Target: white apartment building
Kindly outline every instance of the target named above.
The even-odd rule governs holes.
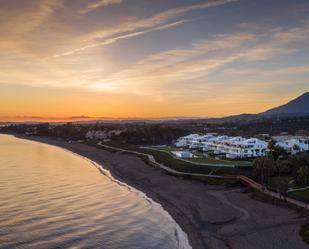
[[[208,134],[207,134],[200,136],[197,137],[192,140],[189,146],[190,149],[203,149],[205,147],[205,143],[216,136],[214,135],[216,134],[210,133]]]
[[[224,155],[228,158],[234,159],[235,158],[241,158],[258,157],[266,155],[266,151],[268,146],[267,142],[254,138],[247,139],[239,136],[235,137],[230,137],[225,135],[219,136],[214,135],[216,134],[208,134],[201,136],[193,134],[188,136],[178,139],[175,145],[178,147],[188,147],[191,149],[201,149],[206,152],[206,151],[211,152],[218,155],[220,154]]]
[[[281,136],[277,137],[273,137],[273,138],[276,142],[276,145],[281,147],[287,151],[288,153],[295,154],[299,152],[305,151],[309,151],[309,137],[293,136]]]
[[[209,139],[208,141],[204,142],[204,147],[201,149],[204,151],[212,151],[216,153],[216,154],[220,154],[219,151],[219,146],[225,142],[227,140],[231,138],[223,134],[223,136],[215,136]]]
[[[231,159],[238,158],[248,158],[265,156],[268,147],[268,143],[259,139],[255,138],[249,138],[251,139],[247,139],[233,143],[229,144],[226,148],[227,154],[226,152],[226,157]]]
[[[225,154],[229,153],[230,149],[236,144],[245,140],[246,140],[245,138],[237,136],[238,137],[227,138],[229,139],[224,140],[217,144],[216,148],[216,152],[217,150],[219,154],[221,153],[225,153]]]
[[[190,134],[190,135],[182,137],[180,137],[180,138],[176,140],[175,145],[177,147],[185,147],[190,146],[193,142],[194,141],[200,137],[200,135],[196,134]]]

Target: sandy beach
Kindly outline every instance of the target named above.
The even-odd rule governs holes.
[[[301,224],[309,223],[309,218],[303,218],[295,211],[260,202],[251,198],[243,192],[244,188],[225,188],[221,186],[211,186],[198,182],[164,174],[163,172],[148,165],[137,156],[117,152],[113,153],[84,144],[63,142],[48,138],[25,138],[62,147],[96,162],[111,172],[115,178],[132,186],[145,193],[151,198],[163,206],[187,234],[192,248],[197,249],[286,249],[301,249],[309,248],[298,235]]]

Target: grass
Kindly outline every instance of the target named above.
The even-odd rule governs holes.
[[[242,170],[235,168],[218,166],[218,167],[214,166],[200,165],[195,165],[189,162],[188,162],[174,158],[171,153],[166,153],[168,149],[169,151],[175,150],[171,147],[152,147],[151,149],[143,148],[138,147],[140,146],[134,145],[124,144],[120,144],[113,142],[109,142],[104,144],[122,149],[129,150],[149,154],[153,156],[157,162],[165,165],[170,168],[181,172],[190,173],[195,173],[208,174],[213,171],[216,174],[245,174],[246,172]],[[161,150],[163,148],[166,150]]]
[[[293,176],[291,175],[286,175],[282,176],[278,176],[269,178],[269,180],[268,184],[270,188],[277,191],[277,190],[281,189],[283,185],[292,180],[293,180]]]
[[[196,163],[213,164],[222,164],[229,165],[233,166],[231,165],[236,165],[236,162],[229,161],[225,160],[223,160],[212,158],[204,158],[201,157],[197,158],[191,158],[186,160],[191,161]]]
[[[309,203],[309,189],[301,189],[303,190],[298,190],[290,192],[289,191],[289,196],[294,197],[292,198],[298,199],[307,203]]]
[[[180,149],[176,147],[167,146],[161,147],[157,147],[153,146],[155,147],[149,147],[151,148],[162,151],[169,152],[173,151],[177,151]]]
[[[252,166],[252,163],[247,161],[236,161],[224,160],[207,157],[208,158],[204,157],[203,156],[201,153],[195,153],[200,157],[195,158],[185,159],[194,163],[209,164],[224,164],[228,166],[233,166],[233,165],[237,167],[248,166]],[[179,151],[180,149],[176,147],[166,146],[162,147],[148,147],[154,150],[171,153],[173,151]]]
[[[282,176],[278,176],[269,178],[268,185],[271,190],[278,192],[281,190],[281,191],[285,189],[285,185],[295,178],[292,176],[294,175],[286,175]],[[309,188],[307,189],[303,189],[297,190],[297,188],[302,188],[302,186],[300,186],[294,183],[288,186],[290,187],[294,187],[292,188],[296,190],[290,191],[288,192],[288,196],[295,199],[302,201],[306,203],[309,203]]]
[[[241,170],[236,168],[220,166],[212,166],[192,164],[192,163],[181,160],[175,158],[169,153],[164,152],[156,150],[148,149],[142,149],[142,152],[153,155],[156,161],[178,171],[184,172],[195,173],[200,173],[207,174],[213,171],[217,174],[242,174],[245,172]]]
[[[305,243],[309,244],[309,224],[306,224],[302,226],[300,231],[299,233]]]
[[[169,154],[165,152],[149,149],[141,149],[140,151],[145,153],[150,154],[154,157],[156,161],[165,165],[175,170],[182,172],[196,173],[209,174],[211,170],[208,168],[201,166],[196,166],[184,161],[175,159]]]

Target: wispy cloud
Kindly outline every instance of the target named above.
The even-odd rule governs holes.
[[[178,26],[191,21],[195,20],[197,19],[186,19],[171,23],[170,23],[150,29],[135,32],[117,36],[115,37],[109,38],[100,42],[95,43],[91,44],[75,49],[59,54],[52,56],[52,58],[57,58],[74,54],[85,50],[102,46],[105,46],[110,45],[120,40],[136,37],[153,31],[159,31],[167,29],[174,28]]]
[[[106,28],[90,33],[85,36],[85,40],[89,40],[100,39],[104,38],[121,33],[125,32],[129,32],[140,29],[152,28],[159,25],[163,25],[175,18],[182,16],[192,11],[197,10],[206,9],[240,1],[241,0],[218,0],[214,1],[207,1],[204,3],[192,5],[187,6],[178,8],[173,8],[159,13],[152,16],[148,18],[141,19],[137,19],[133,18],[113,27],[106,29]]]
[[[195,21],[201,18],[193,18],[195,19],[191,18],[193,19],[185,19],[170,23],[168,23],[164,25],[159,26],[152,29],[149,31],[157,31],[173,28],[184,24],[190,22]]]
[[[137,32],[119,36],[105,40],[104,41],[92,44],[82,47],[68,51],[67,52],[52,56],[52,58],[58,58],[64,56],[71,55],[91,48],[95,48],[100,46],[104,46],[112,44],[118,41],[119,40],[130,38],[144,34],[147,31],[139,31],[141,32]]]
[[[191,11],[219,6],[230,3],[241,1],[239,0],[219,0],[215,1],[207,2],[200,4],[192,5],[184,7],[178,8],[174,8],[160,13],[148,18],[140,19],[133,19],[124,21],[117,25],[110,28],[95,31],[82,37],[82,40],[89,42],[96,41],[102,39],[106,39],[105,41],[92,43],[92,44],[85,45],[79,48],[72,49],[54,56],[56,58],[61,56],[72,55],[72,54],[99,46],[108,45],[120,40],[137,36],[136,34],[141,35],[153,31],[157,31],[165,29],[172,28],[193,20],[188,19],[184,19],[179,21],[169,22],[173,19],[186,14]]]
[[[102,104],[104,100],[107,106],[113,105],[113,109],[122,110],[124,106],[138,110],[140,105],[149,110],[149,101],[159,110],[169,108],[192,111],[199,109],[202,114],[209,107],[216,111],[220,100],[225,111],[227,102],[243,107],[247,102],[255,106],[254,100],[262,96],[273,96],[280,86],[287,92],[293,88],[300,90],[306,88],[309,61],[305,56],[308,49],[309,33],[309,24],[298,19],[287,19],[289,15],[269,21],[255,16],[254,23],[239,25],[232,16],[239,11],[254,11],[251,4],[246,5],[247,1],[233,0],[210,0],[200,4],[193,4],[187,0],[189,6],[173,8],[149,16],[149,10],[142,12],[141,6],[132,6],[129,11],[110,7],[108,15],[94,15],[93,10],[98,10],[112,4],[121,4],[121,1],[107,1],[85,0],[74,1],[56,0],[31,0],[19,5],[17,0],[6,0],[0,11],[0,85],[12,89],[25,88],[28,94],[29,89],[45,89],[47,98],[56,92],[67,96],[82,95],[86,113],[95,108],[102,110]],[[164,1],[151,1],[151,4],[161,9],[166,5]],[[102,102],[90,105],[88,96],[96,96]],[[12,102],[11,97],[1,89],[1,98]],[[71,103],[73,108],[76,103],[63,97],[63,104]],[[129,16],[137,11],[145,18]],[[143,100],[133,107],[130,103],[137,99]],[[21,102],[20,94],[14,94],[16,100]],[[152,33],[144,39],[136,38]],[[121,41],[121,46],[110,46]],[[35,105],[29,101],[29,110]],[[167,32],[176,28],[178,32]],[[77,15],[82,8],[83,15]],[[240,18],[245,21],[247,14]],[[201,16],[199,23],[192,23],[197,20]],[[127,41],[135,37],[136,41]],[[223,6],[213,11],[216,6]],[[142,0],[128,2],[136,3]],[[231,8],[239,6],[243,8]]]
[[[195,81],[202,77],[206,83],[208,74],[214,71],[237,62],[247,62],[266,61],[278,56],[288,55],[297,52],[297,48],[290,48],[291,45],[299,41],[304,41],[305,37],[301,36],[296,39],[292,34],[284,39],[278,39],[278,37],[293,33],[305,33],[307,29],[307,24],[300,27],[294,28],[273,30],[263,33],[239,32],[226,35],[217,35],[210,39],[194,43],[191,47],[180,49],[174,49],[152,55],[142,60],[126,69],[116,73],[106,78],[104,82],[110,82],[117,89],[130,89],[133,93],[140,94],[151,94],[158,93],[158,96],[171,85],[175,86],[181,82]],[[89,86],[100,90],[100,83]],[[195,87],[191,87],[185,91],[192,91]],[[301,71],[306,70],[305,68],[295,69]],[[204,86],[208,86],[205,82]]]
[[[194,44],[189,48],[183,49],[174,49],[152,55],[142,60],[128,68],[111,76],[106,78],[104,82],[111,82],[119,89],[126,89],[130,85],[130,91],[142,94],[160,91],[169,84],[177,82],[195,79],[206,75],[213,70],[246,56],[241,52],[246,46],[248,47],[257,40],[256,35],[249,33],[236,33],[229,35],[220,35],[216,36],[212,39],[198,42]],[[100,84],[96,84],[92,86],[96,89],[100,89]]]
[[[52,15],[56,8],[61,7],[61,0],[36,0],[31,4],[26,4],[24,9],[17,9],[12,12],[6,12],[4,8],[3,11],[0,11],[1,15],[0,20],[0,32],[6,32],[7,35],[12,35],[23,34],[31,31],[43,24]]]
[[[86,14],[96,9],[107,6],[111,5],[120,4],[124,1],[122,0],[98,0],[89,4],[83,9],[79,12],[82,14]]]

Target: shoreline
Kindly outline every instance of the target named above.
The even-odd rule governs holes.
[[[281,248],[291,249],[296,248],[300,249],[309,247],[300,238],[297,229],[302,224],[309,222],[308,218],[299,219],[294,211],[274,206],[251,199],[248,195],[243,193],[241,188],[227,189],[221,186],[212,186],[178,177],[167,175],[143,162],[139,157],[117,152],[113,153],[87,145],[78,143],[69,143],[51,138],[19,136],[21,135],[14,135],[18,138],[49,144],[63,148],[89,160],[101,166],[110,173],[115,180],[122,182],[145,194],[164,209],[180,227],[188,237],[192,249],[236,249]],[[283,241],[288,237],[292,237],[291,242],[280,245],[273,239],[273,235]],[[261,240],[270,247],[262,246],[260,242],[261,238],[265,232],[270,234]],[[248,241],[246,235],[253,238]],[[277,217],[278,211],[283,213]],[[281,230],[269,232],[274,229]],[[291,234],[290,228],[294,228]]]
[[[109,170],[105,169],[103,166],[92,160],[87,157],[78,154],[72,151],[62,147],[61,149],[63,149],[68,152],[73,154],[91,163],[95,168],[99,170],[99,172],[108,178],[112,181],[121,186],[126,188],[130,191],[136,194],[147,201],[148,202],[156,208],[158,207],[162,209],[163,215],[167,216],[170,219],[175,223],[175,229],[178,245],[182,246],[178,248],[180,249],[193,249],[189,243],[189,239],[188,236],[182,229],[179,225],[173,218],[163,207],[160,203],[156,202],[149,197],[143,192],[125,183],[118,180],[113,177]]]

